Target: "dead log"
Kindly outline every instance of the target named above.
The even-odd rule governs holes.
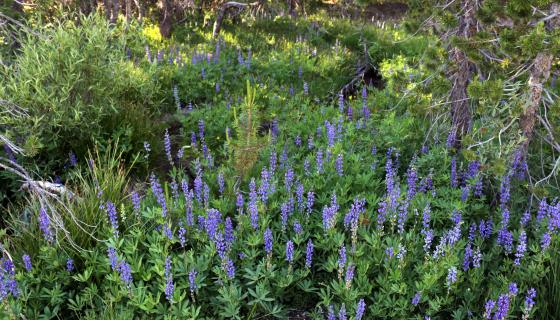
[[[238,14],[239,13],[248,7],[255,6],[259,4],[259,2],[247,3],[243,3],[232,1],[223,4],[218,11],[213,27],[213,37],[216,38],[219,34],[222,24],[224,18],[229,9],[236,9]]]

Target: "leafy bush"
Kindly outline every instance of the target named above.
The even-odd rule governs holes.
[[[121,30],[110,27],[104,19],[95,15],[81,20],[81,25],[76,25],[72,22],[59,23],[51,27],[45,27],[40,36],[30,34],[23,40],[21,49],[12,65],[4,67],[1,72],[0,98],[14,103],[27,110],[28,116],[9,119],[3,128],[25,147],[26,154],[42,167],[41,173],[60,175],[64,164],[69,164],[66,156],[70,151],[83,156],[95,144],[101,144],[100,149],[109,140],[118,140],[125,151],[125,157],[129,159],[134,153],[142,148],[142,143],[153,135],[152,131],[160,125],[152,122],[159,109],[158,93],[159,86],[151,70],[138,68],[124,53],[127,35]]]

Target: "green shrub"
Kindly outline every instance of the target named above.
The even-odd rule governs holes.
[[[27,155],[42,167],[41,173],[60,174],[70,151],[82,156],[95,144],[118,139],[125,152],[124,157],[129,160],[133,153],[141,148],[143,141],[151,137],[158,126],[152,122],[159,109],[158,99],[160,88],[151,69],[138,68],[132,61],[126,59],[125,49],[126,35],[117,28],[112,28],[101,16],[82,17],[79,25],[69,21],[59,23],[41,30],[41,37],[29,34],[22,42],[22,47],[12,65],[1,69],[0,98],[10,101],[27,110],[28,117],[14,118],[6,123],[4,128],[24,146]]]

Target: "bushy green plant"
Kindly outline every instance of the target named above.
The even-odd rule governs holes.
[[[69,152],[84,156],[94,144],[103,144],[109,140],[119,140],[125,152],[125,157],[131,159],[135,153],[142,148],[142,143],[153,135],[152,130],[158,126],[153,120],[159,109],[158,93],[160,88],[151,69],[138,68],[133,61],[126,59],[125,35],[117,29],[113,28],[100,16],[82,17],[79,25],[69,21],[44,27],[38,36],[30,33],[22,42],[20,51],[11,66],[3,66],[0,94],[0,98],[14,103],[27,111],[28,116],[7,119],[3,128],[25,148],[27,159],[34,159],[42,168],[41,175],[60,175]]]

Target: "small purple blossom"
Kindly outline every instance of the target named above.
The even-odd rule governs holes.
[[[25,254],[22,258],[24,266],[27,272],[31,272],[32,270],[32,266],[31,259],[29,255]]]
[[[305,267],[307,268],[311,268],[313,255],[314,247],[313,243],[311,239],[309,239],[307,243],[306,252],[306,256]]]
[[[287,260],[290,264],[293,262],[294,246],[293,242],[290,239],[286,244],[286,262]]]

